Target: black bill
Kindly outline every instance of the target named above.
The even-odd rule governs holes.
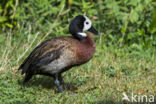
[[[100,31],[99,33],[93,26],[87,31],[94,33],[92,34],[100,35]]]

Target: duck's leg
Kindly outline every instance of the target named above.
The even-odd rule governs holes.
[[[63,92],[62,79],[62,78],[61,74],[55,74],[55,78],[54,76],[55,80],[55,83],[58,88],[59,93]]]

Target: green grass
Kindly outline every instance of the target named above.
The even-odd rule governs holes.
[[[130,98],[132,92],[137,95],[154,95],[156,100],[156,37],[155,32],[155,6],[156,4],[154,0],[80,0],[26,0],[22,1],[16,0],[2,0],[2,3],[0,7],[0,80],[0,104],[74,104],[116,104],[127,103],[122,101],[122,93],[125,92]],[[17,70],[19,66],[40,41],[48,39],[52,37],[64,35],[69,35],[68,25],[75,15],[86,14],[92,20],[94,27],[103,34],[99,37],[95,37],[96,45],[96,52],[92,60],[85,64],[79,67],[75,67],[64,73],[65,91],[62,93],[57,93],[57,89],[52,78],[45,76],[34,76],[26,85],[22,85],[23,77]],[[71,5],[64,1],[72,1]],[[67,3],[69,7],[71,8],[67,8]]]
[[[35,76],[25,85],[22,84],[23,78],[17,70],[17,69],[24,59],[30,52],[34,48],[41,38],[40,36],[37,37],[31,47],[30,46],[34,38],[33,34],[29,38],[31,39],[20,37],[17,42],[15,41],[9,41],[14,39],[11,34],[8,34],[5,42],[1,43],[0,50],[0,104],[122,104],[122,93],[124,92],[130,96],[132,92],[138,95],[154,95],[156,98],[156,50],[154,46],[148,49],[144,49],[140,46],[135,44],[131,46],[121,45],[123,46],[114,45],[105,41],[104,35],[103,33],[100,37],[96,37],[96,52],[93,59],[86,64],[79,67],[75,67],[64,73],[65,91],[62,93],[57,93],[57,89],[54,83],[53,78],[45,76]]]

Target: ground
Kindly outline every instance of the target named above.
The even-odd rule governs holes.
[[[24,85],[22,84],[23,78],[20,71],[18,73],[17,70],[20,64],[24,59],[36,45],[35,43],[29,48],[32,42],[23,42],[23,44],[19,46],[21,48],[15,48],[17,44],[13,44],[13,48],[8,42],[7,47],[3,46],[0,47],[1,52],[0,67],[1,71],[0,72],[0,104],[122,104],[123,93],[126,93],[129,98],[131,98],[132,94],[138,95],[136,99],[138,102],[138,98],[146,94],[148,101],[151,95],[155,96],[155,103],[156,101],[156,50],[154,46],[148,49],[144,49],[140,48],[140,46],[135,44],[130,46],[124,45],[120,46],[113,44],[107,44],[107,42],[101,40],[103,34],[100,39],[96,39],[96,52],[93,58],[87,63],[81,66],[73,68],[63,74],[65,91],[62,93],[58,93],[54,82],[53,78],[46,76],[42,76],[38,75],[33,77],[28,83]],[[24,53],[26,53],[20,60],[19,58]],[[27,47],[29,51],[26,52]],[[146,100],[144,98],[144,103]]]

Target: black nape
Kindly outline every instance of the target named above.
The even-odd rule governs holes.
[[[83,37],[77,33],[82,32],[83,32],[84,23],[85,19],[84,16],[80,15],[79,15],[75,17],[71,22],[69,26],[69,31],[72,35],[72,36],[81,41],[85,38]]]
[[[78,34],[77,35],[73,35],[74,37],[75,38],[79,40],[79,41],[83,41],[85,37],[82,36]]]

